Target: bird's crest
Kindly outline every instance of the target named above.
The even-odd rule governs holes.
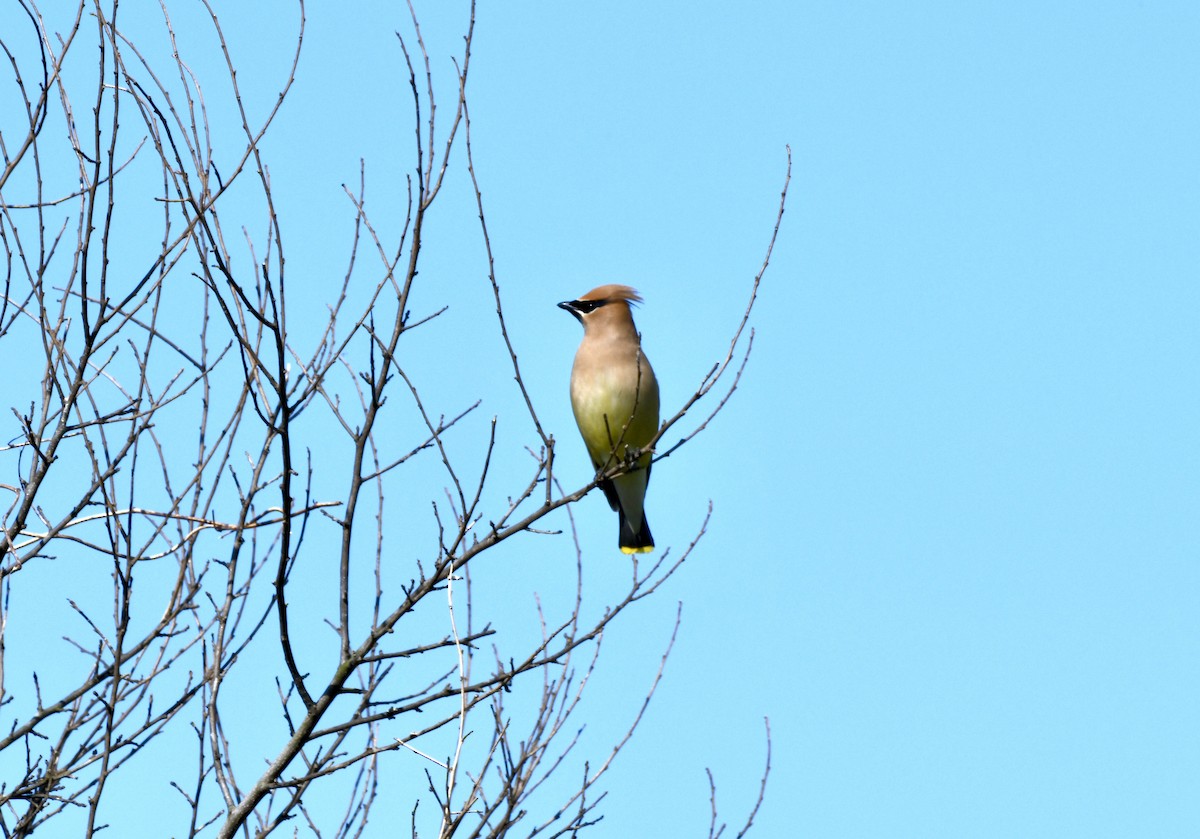
[[[612,301],[620,300],[632,304],[639,304],[644,301],[636,289],[625,285],[615,284],[606,284],[593,289],[578,299],[586,301],[597,301],[601,300]]]

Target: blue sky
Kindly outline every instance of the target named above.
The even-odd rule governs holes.
[[[596,751],[636,713],[683,602],[683,626],[654,704],[610,776],[600,836],[703,836],[710,818],[705,766],[714,770],[722,813],[735,834],[757,793],[766,715],[773,731],[772,775],[753,836],[1193,836],[1200,832],[1200,655],[1200,388],[1200,8],[1188,3],[673,3],[654,6],[617,0],[589,10],[559,3],[480,4],[469,87],[474,153],[513,340],[544,422],[559,441],[560,478],[576,487],[591,477],[565,394],[579,325],[553,305],[607,281],[633,284],[646,298],[636,315],[670,415],[725,353],[771,234],[790,143],[794,170],[786,215],[753,317],[755,348],[739,391],[706,432],[655,468],[647,508],[660,548],[683,549],[713,503],[709,533],[669,586],[612,627],[588,705]],[[312,3],[297,85],[265,147],[285,226],[295,294],[294,329],[322,314],[321,290],[340,281],[353,213],[339,185],[357,183],[359,158],[367,159],[368,205],[383,225],[400,219],[399,181],[412,167],[410,105],[394,31],[410,32],[405,8],[368,2],[338,11]],[[496,413],[517,486],[526,479],[519,448],[535,439],[514,393],[478,384],[505,376],[468,179],[455,167],[433,222],[416,306],[452,308],[432,328],[416,375],[439,412],[485,398],[474,434]],[[264,111],[282,75],[295,13],[284,3],[228,12],[225,25],[252,107]],[[574,585],[570,539],[528,538],[479,573],[480,598],[521,602]],[[588,578],[601,593],[626,581],[629,561],[610,550],[617,524],[597,494],[576,509]],[[449,110],[466,4],[417,2],[445,112]],[[397,515],[429,529],[426,495]]]
[[[1197,10],[1186,4],[789,4],[643,8],[631,3],[588,16],[539,4],[481,11],[476,116],[497,223],[512,277],[535,276],[534,289],[620,278],[642,288],[648,300],[638,319],[672,405],[694,384],[696,368],[716,359],[765,243],[789,142],[796,170],[783,232],[755,314],[756,348],[743,388],[707,436],[656,470],[650,504],[657,531],[682,535],[707,496],[716,509],[710,536],[671,594],[684,601],[684,627],[662,694],[613,789],[610,835],[695,833],[703,819],[701,764],[714,767],[727,813],[748,804],[761,755],[760,716],[772,716],[775,770],[760,821],[762,836],[1187,836],[1199,829],[1200,719],[1195,711],[1200,570],[1197,533],[1198,163]],[[571,340],[570,325],[547,328],[558,343]]]

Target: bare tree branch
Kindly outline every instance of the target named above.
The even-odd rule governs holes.
[[[404,189],[369,190],[365,160],[342,208],[352,225],[335,281],[315,284],[296,254],[295,218],[312,208],[287,206],[273,184],[266,140],[296,85],[308,20],[303,0],[278,28],[293,33],[280,67],[240,51],[236,31],[204,0],[200,28],[182,19],[194,10],[161,0],[154,21],[111,0],[85,0],[66,9],[15,0],[20,13],[0,34],[15,109],[0,135],[0,339],[16,359],[0,446],[0,749],[8,768],[0,783],[0,832],[26,837],[53,821],[59,834],[128,832],[120,802],[149,795],[130,766],[150,764],[169,788],[170,836],[266,836],[278,830],[357,838],[378,821],[381,781],[390,771],[424,775],[426,788],[407,788],[412,836],[571,836],[599,822],[610,802],[602,786],[657,693],[683,617],[680,603],[656,670],[615,742],[596,748],[582,734],[593,675],[612,658],[604,633],[680,571],[707,532],[711,503],[686,546],[634,561],[626,587],[599,601],[584,586],[585,553],[574,530],[573,506],[606,479],[636,467],[636,458],[615,458],[582,487],[564,488],[554,474],[555,446],[518,359],[524,337],[505,316],[499,242],[489,230],[468,105],[468,80],[476,29],[472,2],[454,58],[442,60],[411,3],[393,62],[411,89],[411,161]],[[513,379],[497,384],[465,367],[453,400],[426,388],[420,338],[450,326],[451,304],[419,271],[434,219],[464,222],[445,195],[460,187],[454,169],[469,178],[498,329]],[[528,550],[550,549],[565,507],[575,546],[575,591],[552,597],[531,586],[521,628],[478,593],[485,553],[512,539]],[[777,237],[790,181],[790,154],[774,230],[728,350],[649,445],[651,449],[722,382],[723,389],[657,459],[666,458],[707,427],[736,391],[753,343],[751,313]],[[475,409],[496,394],[521,404],[530,421],[514,445],[499,413],[484,424]],[[247,72],[279,81],[264,98],[245,82]],[[770,767],[770,727],[766,771],[742,836],[760,811]],[[43,602],[45,616],[10,606]]]

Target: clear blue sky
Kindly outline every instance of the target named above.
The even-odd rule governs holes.
[[[683,626],[657,697],[610,777],[600,836],[704,836],[710,815],[704,766],[712,767],[731,838],[754,800],[763,759],[762,717],[771,717],[774,768],[754,837],[1180,837],[1200,835],[1200,288],[1200,11],[1194,3],[654,3],[613,1],[591,8],[551,2],[481,3],[469,86],[475,154],[512,335],[533,395],[560,444],[560,477],[578,486],[591,476],[567,406],[566,381],[580,329],[553,305],[606,281],[632,284],[646,297],[636,316],[671,414],[725,352],[771,232],[790,143],[794,168],[788,210],[754,316],[755,348],[740,390],[706,433],[655,468],[647,507],[659,545],[679,552],[693,537],[711,498],[715,513],[705,540],[667,588],[612,628],[590,698],[596,750],[635,713],[683,602]],[[384,219],[402,203],[389,195],[412,166],[410,104],[393,31],[410,32],[400,3],[311,4],[298,84],[265,148],[284,215],[293,283],[319,291],[341,280],[352,213],[341,191],[366,157],[369,200]],[[423,373],[438,412],[484,398],[514,448],[535,440],[511,394],[470,393],[457,371],[491,365],[505,375],[468,183],[457,169],[432,229],[418,306],[451,305],[441,337],[457,344]],[[263,111],[278,83],[295,14],[275,1],[225,22],[253,106]],[[480,575],[481,597],[518,598],[572,583],[570,541],[529,538]],[[588,573],[600,592],[628,578],[607,504],[596,494],[577,508]],[[465,3],[416,2],[448,112]]]
[[[755,319],[756,349],[743,388],[707,436],[657,469],[649,505],[662,541],[683,542],[708,497],[716,507],[710,536],[668,596],[683,599],[685,625],[661,695],[614,785],[608,835],[697,835],[705,818],[703,764],[714,767],[727,814],[748,806],[761,757],[760,716],[772,716],[775,770],[760,820],[761,836],[1191,836],[1200,833],[1200,655],[1200,387],[1200,57],[1200,9],[1188,3],[916,3],[612,4],[590,15],[544,3],[481,10],[474,96],[487,185],[511,291],[526,306],[612,278],[632,282],[648,299],[638,318],[671,405],[684,396],[702,366],[716,359],[764,247],[789,142],[796,162],[789,212]],[[540,335],[549,356],[574,339],[573,323],[549,324]],[[668,609],[660,602],[628,644],[663,635]]]

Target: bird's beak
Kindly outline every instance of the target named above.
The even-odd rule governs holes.
[[[557,304],[559,308],[563,309],[571,314],[582,323],[582,317],[574,305],[575,301],[564,301]]]

